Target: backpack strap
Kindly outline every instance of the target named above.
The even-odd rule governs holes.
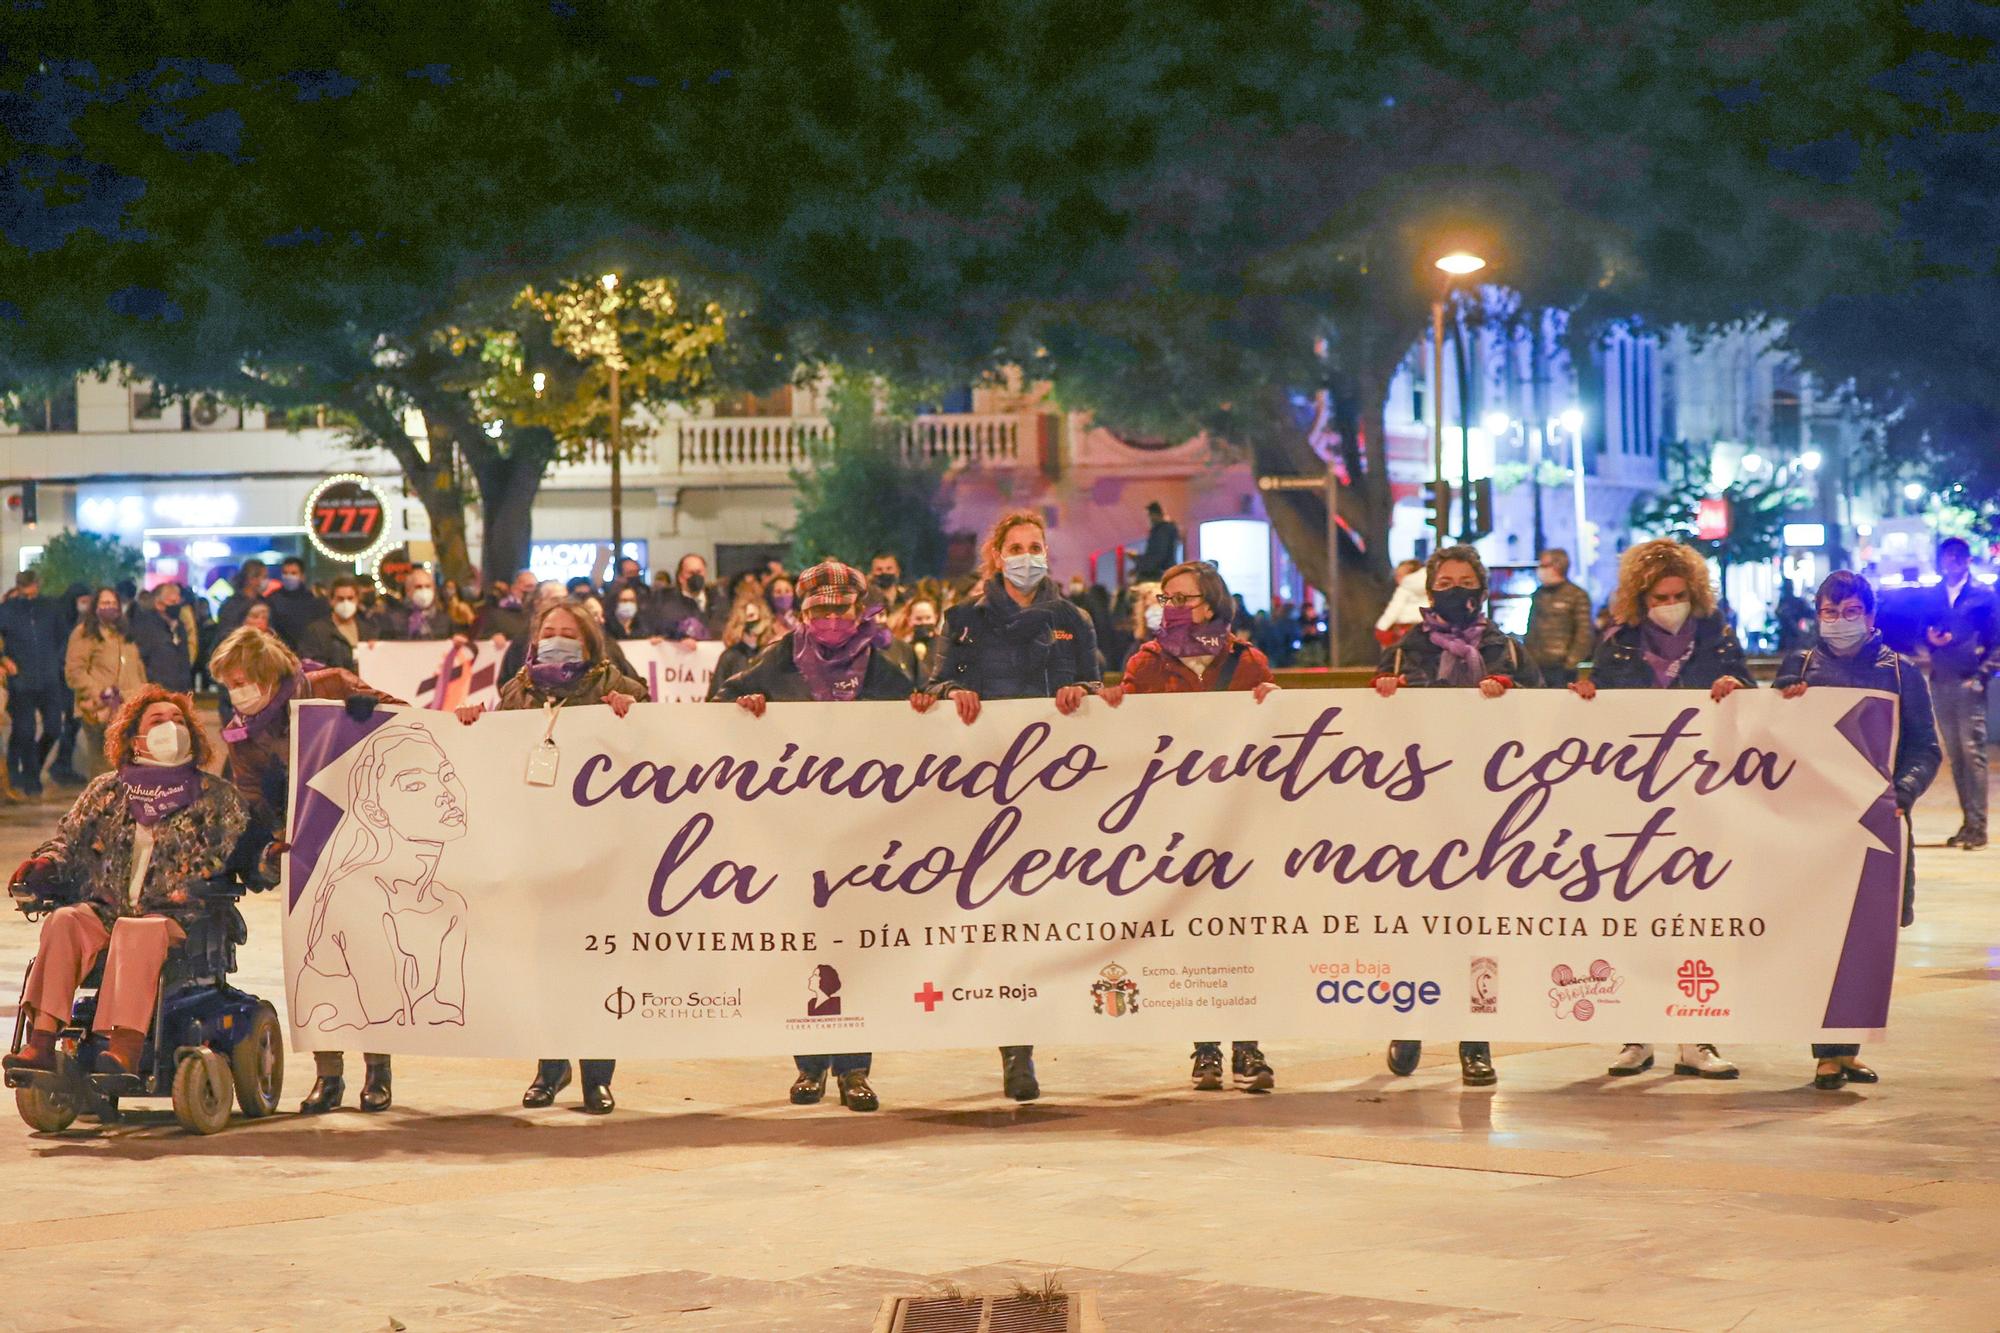
[[[1225,658],[1215,684],[1208,688],[1213,691],[1224,692],[1228,691],[1245,652],[1246,646],[1239,641],[1232,644],[1229,652]]]

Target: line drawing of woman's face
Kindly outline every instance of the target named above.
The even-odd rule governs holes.
[[[442,844],[463,837],[467,829],[464,788],[449,760],[435,744],[425,739],[411,738],[397,742],[384,755],[375,799],[383,822],[405,840]]]

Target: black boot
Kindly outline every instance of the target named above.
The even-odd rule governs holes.
[[[1422,1046],[1421,1041],[1390,1041],[1387,1050],[1387,1065],[1390,1072],[1398,1077],[1407,1077],[1415,1071],[1420,1061]]]
[[[616,1103],[609,1083],[601,1083],[586,1081],[583,1085],[583,1103],[582,1108],[587,1114],[598,1115],[608,1115],[615,1109]]]
[[[522,1097],[522,1106],[531,1109],[539,1109],[551,1106],[557,1094],[571,1082],[571,1070],[568,1060],[544,1060],[539,1062],[536,1075]]]
[[[860,1112],[872,1112],[878,1109],[879,1103],[877,1095],[869,1084],[866,1072],[856,1070],[838,1075],[839,1097],[842,1105],[851,1111]]]
[[[1039,1089],[1032,1056],[1033,1046],[1011,1046],[1000,1048],[1003,1066],[1003,1088],[1006,1095],[1018,1102],[1030,1102],[1039,1098]]]
[[[392,1103],[391,1068],[388,1059],[367,1062],[364,1083],[359,1099],[360,1110],[373,1113],[388,1110]]]
[[[324,1114],[340,1107],[344,1099],[345,1084],[342,1076],[318,1076],[313,1086],[299,1108],[299,1114],[304,1115]]]
[[[800,1070],[790,1088],[789,1099],[793,1105],[814,1105],[822,1101],[826,1086],[827,1068],[822,1066],[813,1071]]]
[[[1473,1087],[1485,1087],[1497,1084],[1497,1073],[1491,1061],[1489,1042],[1459,1043],[1463,1085]]]

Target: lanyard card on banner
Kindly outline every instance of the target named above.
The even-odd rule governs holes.
[[[557,783],[559,764],[559,751],[552,738],[558,716],[563,705],[561,700],[551,700],[544,703],[547,722],[542,740],[531,749],[527,758],[524,781],[530,786],[551,787]]]

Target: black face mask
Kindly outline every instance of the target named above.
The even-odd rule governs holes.
[[[695,573],[686,577],[684,584],[687,591],[692,594],[700,594],[706,586],[705,574]]]
[[[912,632],[913,638],[916,642],[927,642],[933,638],[935,634],[936,626],[926,624],[913,626]]]
[[[878,573],[873,576],[873,583],[878,589],[887,590],[894,588],[897,583],[897,576],[889,573]]]
[[[1457,626],[1470,625],[1479,615],[1481,597],[1478,590],[1466,588],[1449,588],[1435,591],[1432,595],[1432,607],[1447,623]]]

